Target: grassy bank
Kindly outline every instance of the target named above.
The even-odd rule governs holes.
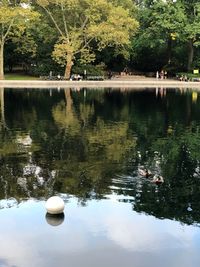
[[[28,76],[30,75],[16,74],[5,74],[5,80],[39,80],[39,79],[38,77]]]

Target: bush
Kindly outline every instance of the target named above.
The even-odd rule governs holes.
[[[49,75],[52,70],[52,75],[55,76],[59,75],[57,74],[63,75],[64,71],[64,68],[61,67],[57,64],[51,61],[44,61],[36,65],[31,66],[30,71],[29,69],[29,74],[33,76],[49,76]]]
[[[103,76],[105,72],[105,65],[102,64],[98,65],[94,66],[96,65],[87,64],[89,65],[74,65],[72,69],[72,73],[75,74],[77,74],[84,75],[84,71],[86,70],[87,76]]]
[[[31,66],[30,71],[29,69],[29,74],[33,76],[49,76],[51,70],[53,76],[57,76],[59,73],[61,76],[64,75],[64,68],[59,66],[59,65],[54,62],[48,60],[42,62],[37,65]],[[87,76],[104,76],[105,70],[105,65],[101,64],[99,65],[74,65],[72,68],[72,74],[79,74],[83,76],[84,76],[84,72],[86,69]]]

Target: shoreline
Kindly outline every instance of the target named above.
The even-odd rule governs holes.
[[[186,82],[175,80],[165,80],[147,79],[149,78],[141,80],[115,80],[93,81],[55,81],[21,80],[0,80],[0,87],[7,88],[69,88],[73,87],[78,88],[156,88],[154,87],[163,88],[191,88],[200,89],[200,82]]]

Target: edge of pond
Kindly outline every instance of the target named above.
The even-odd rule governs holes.
[[[157,87],[166,88],[191,88],[200,89],[200,82],[183,82],[175,80],[166,80],[162,81],[158,80],[150,80],[146,79],[148,80],[138,80],[124,81],[120,80],[116,81],[116,80],[94,81],[45,81],[25,80],[21,81],[17,80],[1,80],[0,83],[0,87],[7,88],[69,88],[73,87],[78,88],[153,88]]]

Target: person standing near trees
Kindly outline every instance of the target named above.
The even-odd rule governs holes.
[[[160,73],[160,78],[163,79],[164,79],[164,71],[162,69]]]

